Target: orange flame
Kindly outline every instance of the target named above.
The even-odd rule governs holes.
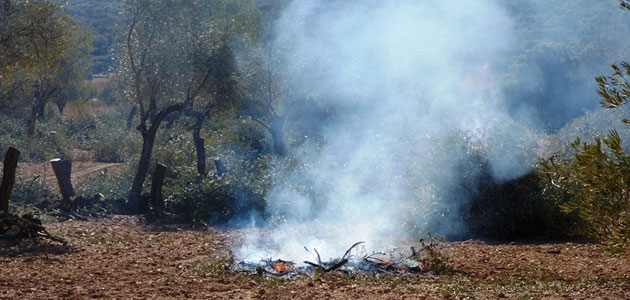
[[[273,269],[277,272],[286,272],[291,271],[292,268],[287,264],[285,262],[279,261],[277,262],[276,262]]]

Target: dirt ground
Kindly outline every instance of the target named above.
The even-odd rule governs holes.
[[[630,299],[630,259],[610,257],[601,245],[571,242],[537,244],[533,243],[491,244],[479,241],[470,241],[447,243],[443,252],[449,258],[457,273],[450,275],[364,275],[326,274],[312,278],[288,279],[268,279],[260,276],[231,272],[225,268],[229,263],[230,247],[240,243],[244,232],[236,230],[218,232],[213,229],[197,229],[184,226],[147,225],[137,217],[113,216],[109,219],[86,221],[70,221],[47,224],[51,233],[67,240],[69,245],[53,244],[33,245],[28,241],[13,247],[4,242],[0,247],[0,299],[289,299],[573,299]]]

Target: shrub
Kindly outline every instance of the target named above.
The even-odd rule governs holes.
[[[106,206],[108,206],[110,210],[126,200],[133,178],[135,168],[131,164],[127,164],[122,167],[124,168],[111,171],[98,173],[83,179],[81,184],[77,185],[75,189],[77,194],[90,196],[101,192],[105,197],[104,201]],[[125,213],[124,211],[118,211],[114,210],[114,212]]]
[[[58,157],[68,157],[68,150],[71,148],[65,145],[70,144],[63,134],[52,134],[49,132],[44,133],[38,130],[32,138],[26,138],[26,129],[25,124],[22,120],[14,119],[0,121],[0,151],[4,151],[10,146],[15,147],[21,151],[20,161],[43,161]],[[54,125],[51,131],[55,131]]]
[[[630,155],[625,151],[620,134],[613,128],[605,138],[596,137],[594,143],[582,143],[578,137],[571,145],[575,155],[572,159],[554,165],[553,160],[543,164],[544,168],[555,177],[555,188],[571,196],[569,200],[562,204],[565,211],[576,213],[586,223],[585,232],[589,235],[607,243],[609,250],[614,253],[621,253],[630,249]],[[630,102],[630,63],[624,62],[619,65],[612,65],[613,71],[612,76],[602,76],[596,78],[599,88],[598,92],[602,99],[600,103],[604,108],[616,109]],[[623,123],[630,124],[630,120],[624,118]]]
[[[156,141],[156,147],[154,151],[154,160],[168,166],[163,190],[163,194],[168,204],[177,215],[187,221],[216,224],[225,224],[238,225],[242,219],[252,214],[259,215],[264,211],[264,195],[268,188],[263,178],[265,167],[264,163],[269,157],[258,155],[258,152],[225,140],[224,136],[207,134],[203,136],[208,149],[206,165],[208,172],[203,176],[197,173],[195,149],[191,134],[181,122],[176,122],[161,132]],[[214,158],[220,158],[229,172],[220,177],[216,175]],[[153,174],[154,163],[148,173]],[[151,187],[147,183],[145,191]],[[148,178],[146,182],[150,183],[152,178]],[[215,153],[222,153],[219,157]]]
[[[630,248],[630,195],[628,191],[630,184],[630,154],[626,153],[616,130],[611,130],[609,136],[603,139],[597,137],[594,144],[582,143],[578,139],[571,145],[576,152],[573,161],[560,164],[545,163],[544,167],[553,174],[557,184],[556,188],[571,196],[562,206],[565,211],[575,213],[589,225],[585,229],[585,233],[595,238],[605,241],[613,253],[620,253]]]
[[[42,181],[38,178],[28,179],[30,180],[25,180],[22,178],[18,177],[14,186],[11,196],[10,203],[21,206],[24,206],[37,203],[44,197],[51,196],[53,192],[50,186]]]

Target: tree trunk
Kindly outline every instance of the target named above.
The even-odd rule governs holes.
[[[273,120],[269,130],[272,136],[273,143],[274,148],[274,152],[276,155],[283,156],[285,155],[286,151],[283,138],[283,128],[285,120],[284,116],[278,116]]]
[[[67,103],[67,101],[59,101],[57,102],[56,103],[57,107],[59,111],[60,115],[63,115],[63,112],[65,108],[65,106]]]
[[[167,168],[166,166],[159,163],[157,163],[152,179],[151,198],[152,205],[154,210],[159,213],[163,211],[164,205],[162,194],[162,189],[165,175]]]
[[[27,135],[28,137],[32,137],[34,135],[35,131],[35,127],[37,120],[38,110],[37,106],[33,106],[31,112],[29,120],[27,126]]]
[[[130,111],[128,116],[127,119],[127,129],[130,129],[132,125],[134,117],[137,111],[137,107],[134,105]]]
[[[51,165],[56,177],[63,199],[63,203],[66,208],[71,208],[71,197],[75,195],[75,193],[71,181],[72,162],[68,160],[54,159],[50,161]]]
[[[200,133],[203,122],[205,118],[203,117],[198,117],[193,129],[193,133],[192,133],[197,156],[197,169],[198,173],[202,176],[206,176],[206,157],[204,139],[200,138]]]
[[[130,213],[138,213],[144,211],[146,205],[141,200],[141,195],[145,179],[149,168],[151,157],[156,135],[161,123],[168,114],[177,111],[181,111],[184,107],[184,103],[170,105],[156,114],[150,128],[147,130],[140,126],[138,127],[141,131],[143,139],[143,145],[137,171],[131,188],[128,195],[128,208]]]
[[[46,103],[44,100],[43,104],[39,104],[38,107],[37,121],[42,122],[45,120],[45,109],[46,105],[44,104]]]
[[[128,196],[128,201],[130,213],[138,213],[144,210],[144,204],[141,200],[141,195],[143,186],[149,167],[153,148],[157,131],[153,131],[153,135],[149,130],[146,134],[143,134],[143,141],[142,150],[138,166],[131,189]]]
[[[31,114],[28,122],[27,129],[27,136],[30,137],[34,136],[36,124],[37,122],[43,114],[47,98],[47,96],[43,95],[39,92],[35,94],[36,100],[31,110]]]
[[[20,154],[20,151],[10,146],[4,158],[3,173],[2,182],[0,185],[0,211],[8,213],[8,209],[9,201],[15,181],[15,176],[19,154]]]

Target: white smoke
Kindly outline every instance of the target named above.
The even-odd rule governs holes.
[[[493,75],[496,60],[512,48],[513,22],[493,0],[387,0],[333,1],[293,1],[278,20],[274,47],[290,50],[277,70],[291,74],[301,95],[316,95],[320,105],[331,108],[335,117],[321,126],[325,144],[320,149],[308,141],[290,151],[306,171],[284,174],[267,195],[267,211],[277,218],[263,236],[253,234],[246,239],[245,246],[236,252],[238,258],[253,261],[271,257],[300,261],[312,258],[303,248],[317,248],[325,258],[339,256],[354,242],[366,240],[368,249],[386,250],[402,240],[417,236],[429,230],[444,234],[457,234],[465,231],[456,211],[469,197],[458,192],[457,174],[470,156],[481,149],[490,163],[492,176],[498,179],[511,179],[526,173],[536,161],[536,133],[509,117]],[[308,178],[310,191],[298,191],[295,186]]]

